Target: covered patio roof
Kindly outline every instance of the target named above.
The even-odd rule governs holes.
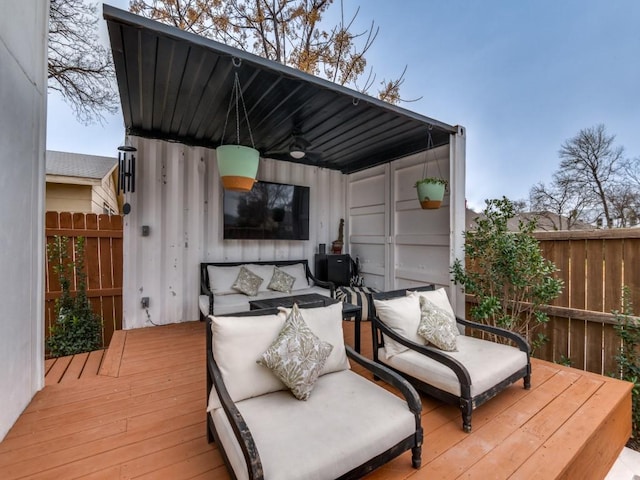
[[[234,71],[238,73],[256,148],[265,157],[318,166],[350,173],[392,161],[427,149],[427,132],[430,127],[434,146],[448,144],[450,135],[457,130],[452,126],[297,70],[211,40],[104,4],[104,17],[107,21],[126,130],[129,135],[175,141],[190,145],[214,148],[220,145],[234,80]],[[294,159],[288,153],[295,135],[307,142],[310,153],[301,159]],[[236,142],[235,122],[227,127],[225,137],[231,144]],[[251,145],[246,125],[240,125],[240,144]],[[240,67],[234,67],[234,58],[240,60]]]

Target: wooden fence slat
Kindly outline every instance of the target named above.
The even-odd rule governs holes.
[[[604,241],[604,311],[609,312],[620,308],[620,302],[622,290],[623,262],[623,241],[618,239]]]
[[[633,312],[637,315],[640,311],[640,239],[632,239],[628,238],[624,240],[623,252],[624,270],[623,282],[625,286],[629,288],[630,294],[630,299],[633,306]]]
[[[569,323],[570,333],[569,358],[573,367],[585,370],[585,358],[584,358],[586,346],[585,335],[586,325],[585,327],[586,321],[573,319],[569,319]]]
[[[550,320],[553,330],[553,341],[551,345],[552,351],[545,359],[551,358],[551,361],[559,362],[563,359],[569,359],[569,319],[555,316],[552,316]]]
[[[586,279],[586,244],[585,240],[574,240],[570,242],[570,261],[569,282],[565,284],[565,288],[569,289],[570,301],[568,307],[579,309],[586,309],[586,291],[585,287]]]
[[[586,291],[587,305],[587,310],[599,311],[603,311],[603,299],[604,295],[603,288],[603,264],[604,258],[603,249],[603,240],[599,239],[597,240],[589,240],[587,243],[586,257],[587,279]]]
[[[586,322],[586,337],[585,370],[595,373],[602,374],[603,334],[603,324],[595,322]]]

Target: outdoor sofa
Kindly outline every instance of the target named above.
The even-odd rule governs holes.
[[[399,375],[354,352],[343,340],[341,304],[333,304],[326,307],[300,309],[299,314],[320,343],[328,342],[332,348],[307,399],[299,400],[272,370],[256,362],[271,345],[281,338],[288,325],[297,315],[297,309],[267,309],[239,314],[232,317],[211,316],[207,317],[207,428],[209,442],[216,442],[232,478],[243,479],[354,479],[359,478],[406,451],[412,449],[412,467],[420,468],[423,433],[421,425],[421,401],[415,389]],[[396,395],[351,370],[348,358],[396,388],[404,398]],[[287,342],[286,353],[290,356],[291,346]]]
[[[263,261],[245,262],[205,262],[200,264],[200,292],[199,299],[200,319],[204,320],[208,315],[220,315],[241,312],[250,310],[249,301],[296,295],[295,296],[315,293],[329,297],[334,297],[335,287],[332,282],[318,280],[311,274],[307,259],[297,260]],[[242,293],[233,287],[241,270],[242,266],[263,279],[256,294],[252,296]],[[274,272],[274,266],[295,278],[290,292],[277,291],[269,288]]]
[[[442,401],[458,406],[461,410],[463,431],[471,432],[472,411],[518,380],[523,379],[524,389],[529,389],[531,376],[530,349],[525,339],[513,332],[456,317],[450,304],[445,290],[428,286],[410,291],[405,289],[373,294],[375,312],[372,320],[373,351],[374,361],[389,367],[402,375],[419,390]],[[428,325],[429,333],[434,341],[429,342],[417,331],[426,314],[431,319],[435,318],[436,329]],[[494,335],[506,343],[498,343],[473,336],[474,331]],[[449,336],[444,335],[444,344],[439,346],[442,326],[437,322],[446,317],[450,325],[445,325]],[[453,347],[456,351],[444,351],[449,347]],[[422,295],[428,302],[420,301]]]

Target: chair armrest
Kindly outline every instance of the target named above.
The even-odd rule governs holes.
[[[400,375],[385,366],[375,362],[357,353],[350,346],[345,345],[347,356],[381,379],[398,389],[404,396],[411,412],[419,416],[421,415],[422,405],[419,395],[412,385]]]
[[[463,364],[457,360],[445,354],[441,350],[425,345],[420,345],[401,336],[391,329],[378,318],[374,316],[373,321],[373,328],[378,329],[386,336],[410,349],[435,360],[451,369],[456,375],[461,386],[461,391],[466,392],[470,395],[471,380],[469,372]]]
[[[225,414],[231,426],[235,436],[241,448],[246,464],[250,479],[255,480],[263,480],[264,476],[261,462],[255,442],[247,425],[241,414],[232,400],[227,390],[218,367],[213,357],[211,350],[207,350],[208,373],[220,401]]]
[[[334,283],[330,281],[325,281],[317,279],[311,272],[311,271],[307,263],[306,268],[306,272],[308,279],[311,279],[315,284],[324,288],[330,289],[330,294],[332,298],[335,298],[335,288],[336,288]]]
[[[213,316],[214,308],[214,296],[206,282],[204,278],[201,277],[200,286],[201,290],[201,294],[206,295],[208,296],[209,300],[209,314]]]
[[[526,340],[519,334],[506,329],[485,324],[456,317],[456,320],[458,324],[474,329],[491,333],[497,336],[503,337],[513,341],[521,351],[527,353],[528,358],[530,355],[530,347]]]

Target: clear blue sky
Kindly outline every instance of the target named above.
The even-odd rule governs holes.
[[[559,164],[558,151],[562,142],[577,134],[580,129],[603,123],[629,157],[640,157],[640,0],[446,0],[344,0],[346,17],[360,5],[358,24],[365,29],[373,19],[380,28],[380,34],[366,57],[380,80],[397,76],[408,66],[401,94],[408,99],[422,97],[419,101],[403,104],[406,108],[450,124],[467,127],[467,174],[466,195],[471,208],[482,209],[485,199],[506,196],[514,200],[527,198],[530,187],[539,181],[548,182]],[[104,126],[85,127],[76,121],[69,107],[54,95],[49,95],[47,149],[112,156],[125,137],[121,113],[108,118]],[[107,0],[111,5],[126,9],[128,0]],[[101,19],[103,35],[106,40],[106,27]],[[339,12],[337,0],[332,10]]]

